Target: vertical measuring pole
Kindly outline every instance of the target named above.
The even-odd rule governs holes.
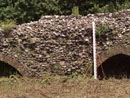
[[[93,55],[94,67],[94,79],[97,79],[97,69],[96,56],[96,42],[95,29],[95,22],[92,22],[93,34]]]

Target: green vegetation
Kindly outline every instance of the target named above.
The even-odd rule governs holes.
[[[0,3],[0,20],[3,21],[10,20],[10,19],[18,21],[16,22],[18,23],[22,23],[31,21],[39,19],[42,15],[52,15],[56,14],[63,15],[68,15],[73,13],[74,14],[77,16],[79,14],[83,15],[87,15],[89,13],[109,12],[113,12],[124,9],[130,9],[130,1],[128,0],[90,0],[92,1],[88,0],[1,0]],[[78,10],[79,8],[79,12]],[[75,9],[77,10],[74,10]]]
[[[30,54],[32,55],[36,52],[34,50],[30,50]]]
[[[3,31],[7,33],[7,32],[11,31],[11,30],[16,24],[16,22],[12,20],[5,20],[7,21],[2,22],[4,21],[0,21],[0,27]]]
[[[129,93],[130,89],[129,80],[124,78],[120,80],[118,80],[114,78],[110,78],[109,80],[105,80],[99,81],[100,80],[95,80],[92,78],[86,78],[83,76],[75,76],[74,74],[74,77],[60,76],[53,76],[48,74],[40,78],[30,78],[22,77],[24,78],[19,78],[16,76],[12,76],[8,78],[0,78],[0,93],[1,93],[0,97],[3,98],[94,98],[92,97],[98,98],[99,96],[102,98],[129,98]],[[115,93],[116,92],[118,93]]]
[[[108,32],[113,29],[113,26],[109,24],[105,24],[103,23],[99,25],[96,29],[96,35],[99,36],[100,36],[104,33]]]
[[[74,6],[72,9],[72,14],[76,16],[76,18],[79,14],[79,10],[78,6]]]
[[[17,53],[22,54],[23,52],[20,48],[19,50],[18,48]]]

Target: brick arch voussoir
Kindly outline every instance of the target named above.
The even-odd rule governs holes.
[[[0,53],[0,61],[7,63],[13,67],[23,76],[24,76],[25,72],[25,71],[24,67],[10,56],[8,56],[10,55],[6,56]]]

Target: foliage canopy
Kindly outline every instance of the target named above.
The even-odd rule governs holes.
[[[130,7],[130,1],[128,0],[0,0],[0,20],[5,21],[6,19],[10,19],[18,21],[16,22],[18,23],[22,23],[31,21],[39,19],[41,16],[42,15],[52,15],[56,14],[60,15],[62,14],[66,15],[70,15],[72,12],[73,7],[78,6],[79,10],[79,14],[83,15],[87,15],[89,13],[107,12],[113,12],[124,9],[129,9]]]

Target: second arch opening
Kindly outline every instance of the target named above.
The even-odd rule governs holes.
[[[101,65],[99,66],[97,70],[98,70],[98,75],[100,79],[103,79],[104,77],[102,70],[102,68],[103,66],[103,70],[105,74],[105,76],[107,79],[111,77],[113,77],[117,79],[120,79],[125,77],[126,78],[130,78],[130,56],[128,55],[122,54],[119,54],[115,55],[109,58],[102,63],[102,67]]]

